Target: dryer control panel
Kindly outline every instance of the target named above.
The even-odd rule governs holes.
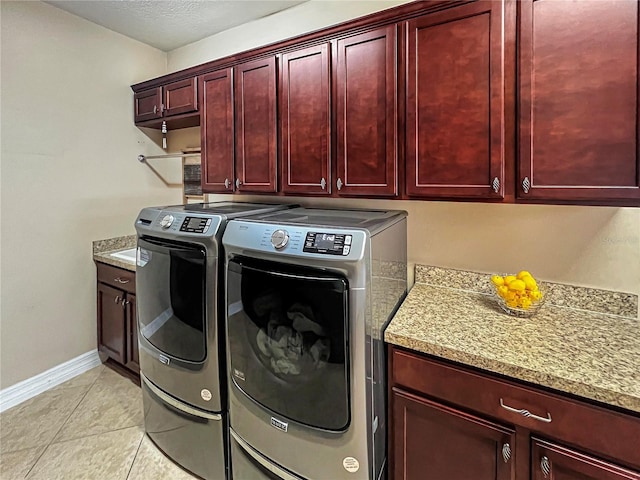
[[[352,235],[331,233],[313,232],[307,232],[303,249],[303,252],[336,255],[348,255],[350,251],[352,242]]]

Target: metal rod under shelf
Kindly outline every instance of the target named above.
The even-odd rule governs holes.
[[[173,154],[151,155],[147,156],[142,154],[137,157],[138,161],[142,163],[149,159],[172,158],[182,158],[200,156],[202,153],[177,153]]]

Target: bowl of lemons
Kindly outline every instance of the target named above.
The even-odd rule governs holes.
[[[545,294],[544,296],[543,287],[528,271],[524,270],[516,274],[496,275],[491,276],[492,291],[500,307],[507,313],[514,316],[523,317],[531,317],[536,313],[544,302]]]

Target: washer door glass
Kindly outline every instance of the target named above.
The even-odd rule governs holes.
[[[206,357],[205,334],[205,313],[204,304],[206,253],[202,247],[171,243],[154,239],[138,239],[138,265],[136,271],[136,285],[139,333],[161,352],[179,359],[201,363]]]
[[[231,376],[236,386],[248,396],[280,417],[325,430],[342,431],[349,425],[348,324],[348,283],[344,277],[312,269],[237,257],[229,261],[227,281],[227,328]]]

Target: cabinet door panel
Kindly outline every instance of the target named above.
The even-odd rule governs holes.
[[[511,429],[393,388],[392,392],[393,412],[395,480],[469,480],[515,480],[515,462],[513,457],[515,450],[515,432]]]
[[[139,358],[138,335],[138,330],[136,310],[136,296],[132,294],[127,294],[126,314],[127,324],[127,361],[126,366],[136,372],[139,372]]]
[[[393,196],[397,194],[397,166],[396,161],[397,143],[396,26],[391,26],[338,40],[338,51],[336,80],[337,84],[337,173],[338,194],[351,195]]]
[[[576,2],[541,0],[519,2],[520,34],[520,156],[518,186],[518,198],[561,200],[633,200],[635,204],[640,203],[640,168],[638,150],[638,3],[634,0],[587,0]]]
[[[330,77],[329,44],[322,44],[282,55],[280,103],[281,146],[282,150],[281,165],[282,191],[286,193],[314,193],[325,194],[330,193],[331,147]]]
[[[502,198],[504,189],[504,161],[505,153],[504,104],[505,73],[503,17],[505,4],[501,1],[483,0],[470,4],[427,15],[407,22],[408,35],[407,118],[407,194],[441,197]]]
[[[122,304],[125,293],[121,291],[98,282],[97,289],[98,329],[98,343],[101,350],[106,353],[112,358],[122,364],[126,363],[125,362],[126,340],[125,335],[125,311]]]
[[[277,191],[276,164],[277,149],[276,128],[276,69],[275,56],[250,62],[235,67],[235,88],[236,150],[236,177],[240,182],[239,189],[244,192],[273,192]]]
[[[193,78],[171,83],[164,87],[164,115],[167,116],[197,111],[198,106],[197,85],[197,77]]]
[[[162,87],[147,90],[134,94],[134,122],[140,122],[160,118],[162,117],[162,112],[160,107],[162,96]]]
[[[533,438],[532,443],[531,469],[533,480],[640,480],[640,472],[629,470],[621,467],[549,442]]]
[[[233,169],[234,161],[234,129],[232,68],[228,68],[202,76],[200,81],[201,129],[202,163],[203,170],[202,181],[203,192],[229,192],[233,190],[234,173]]]

